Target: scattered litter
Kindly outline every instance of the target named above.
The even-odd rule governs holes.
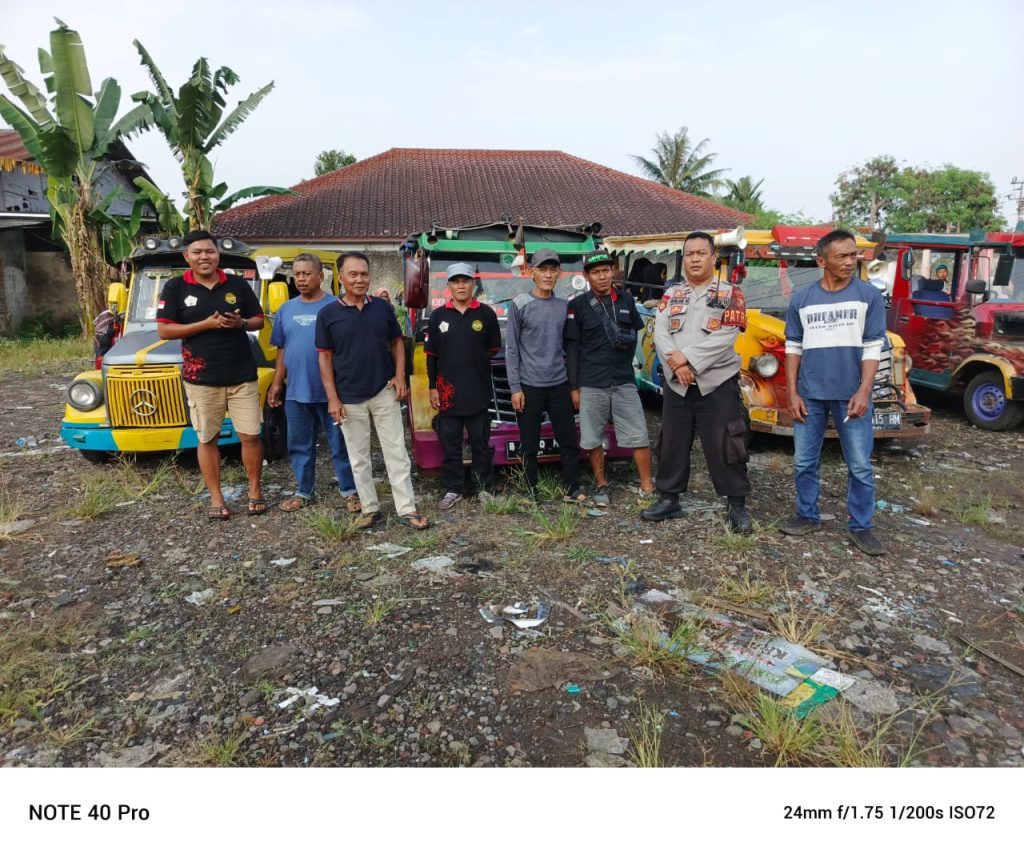
[[[317,600],[312,603],[312,607],[331,607],[344,605],[346,604],[345,600],[339,599],[320,599],[322,600]]]
[[[565,686],[565,691],[570,694],[579,694],[581,690],[579,686],[575,684],[570,683]]]
[[[639,544],[653,544],[654,540],[652,539],[641,539]]]
[[[35,520],[31,519],[26,519],[0,524],[0,537],[12,536],[27,530],[35,524]]]
[[[411,570],[421,573],[441,573],[447,575],[452,575],[456,574],[450,568],[456,564],[452,558],[444,555],[437,555],[420,559],[411,564]]]
[[[920,526],[932,526],[932,523],[926,519],[913,517],[907,517],[907,521]]]
[[[669,716],[674,718],[678,718],[680,717],[679,713],[675,710],[669,710],[668,715],[669,713]]]
[[[818,683],[834,688],[839,692],[843,692],[852,686],[855,681],[855,678],[828,668],[821,668],[812,675],[813,680]]]
[[[614,676],[620,671],[617,666],[607,664],[587,654],[566,652],[552,649],[529,649],[509,673],[509,687],[514,691],[533,692],[548,688],[558,688],[573,683],[602,681]]]
[[[321,707],[332,708],[340,702],[340,698],[332,698],[319,693],[316,685],[303,690],[289,686],[284,692],[292,695],[277,704],[280,709],[287,708],[300,699],[312,700],[305,712],[310,713]]]
[[[948,568],[957,568],[958,564],[947,559],[943,559],[940,564]]]
[[[239,613],[241,610],[241,606],[236,604],[231,606],[227,608],[227,614],[232,615]]]
[[[367,546],[367,550],[382,553],[386,559],[394,559],[412,551],[413,548],[387,542]]]
[[[1024,669],[1003,658],[984,646],[972,641],[962,634],[958,634],[957,638],[962,642],[972,649],[983,655],[1019,676],[1024,677]]]
[[[138,565],[143,561],[138,554],[115,552],[110,553],[106,559],[106,566],[112,569],[133,567]]]
[[[547,604],[542,602],[538,603],[533,617],[523,616],[529,613],[529,609],[522,601],[509,605],[494,604],[479,608],[480,615],[488,624],[493,625],[506,621],[511,623],[520,629],[531,629],[543,623],[549,615],[549,608]]]
[[[513,605],[507,605],[502,608],[502,613],[511,616],[518,616],[527,613],[527,607],[521,603],[516,603]]]
[[[877,589],[866,587],[861,585],[857,585],[858,588],[864,591],[872,593],[880,597],[884,597],[885,595],[883,591]]]
[[[637,597],[636,601],[645,604],[652,605],[676,603],[676,600],[666,593],[655,589],[649,589]]]
[[[190,595],[185,597],[185,601],[193,605],[198,606],[205,604],[208,601],[215,596],[215,589],[209,588],[202,591],[195,591]]]
[[[587,511],[586,515],[589,517],[602,517],[608,515],[608,511],[595,508],[592,508]]]
[[[820,513],[819,517],[821,521],[833,521],[836,519],[836,515],[833,513]]]
[[[297,558],[295,556],[290,558],[281,558],[275,559],[270,561],[271,564],[280,567],[286,567],[290,566],[296,562]]]
[[[617,556],[596,556],[595,558],[598,562],[611,565],[627,565],[629,561],[627,556],[623,555]]]
[[[26,448],[34,448],[38,446],[37,441],[34,436],[29,436],[25,437],[17,438],[16,445],[19,447]]]

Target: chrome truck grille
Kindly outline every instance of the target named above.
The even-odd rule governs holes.
[[[107,372],[105,382],[107,407],[112,427],[149,428],[183,426],[187,423],[184,393],[179,370],[175,367],[111,367]]]

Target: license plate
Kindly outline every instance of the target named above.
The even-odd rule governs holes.
[[[902,414],[899,412],[884,412],[874,411],[872,417],[872,426],[873,430],[884,431],[900,431],[902,427]]]
[[[541,438],[539,444],[539,450],[538,455],[541,457],[548,455],[556,454],[559,448],[557,442],[554,438]],[[522,445],[520,440],[506,441],[506,455],[508,459],[521,459],[521,455]]]

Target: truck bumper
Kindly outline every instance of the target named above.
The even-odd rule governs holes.
[[[117,429],[99,426],[90,426],[64,422],[59,434],[68,446],[77,449],[110,452],[169,452],[198,448],[198,440],[195,430],[191,426],[150,429]],[[230,418],[225,418],[218,441],[219,445],[239,444],[240,440],[235,432]]]
[[[915,403],[906,405],[899,409],[884,409],[885,411],[898,410],[902,413],[901,428],[897,430],[887,429],[876,429],[873,436],[877,439],[899,438],[910,439],[922,437],[930,432],[931,409]],[[763,432],[776,435],[793,436],[793,421],[788,409],[751,408],[751,429],[756,432]],[[838,434],[830,422],[825,431],[825,438],[838,438]]]

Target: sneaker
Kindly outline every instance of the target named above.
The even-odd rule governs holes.
[[[678,501],[678,496],[663,494],[657,502],[640,513],[641,517],[648,521],[659,522],[667,519],[682,518],[685,514]]]
[[[849,539],[860,551],[869,556],[880,556],[888,553],[870,528],[869,530],[849,531]]]
[[[438,504],[438,508],[441,510],[448,510],[455,506],[460,501],[463,499],[461,494],[454,492],[447,492],[441,499]]]
[[[611,500],[610,495],[610,488],[605,484],[604,486],[598,486],[591,497],[594,506],[600,508],[607,508],[610,504]]]
[[[777,529],[782,533],[793,536],[804,536],[821,529],[821,523],[812,521],[797,515],[795,515],[778,524]]]
[[[753,532],[752,521],[744,503],[738,503],[733,501],[729,501],[727,506],[729,527],[732,532],[738,534],[749,534]]]

